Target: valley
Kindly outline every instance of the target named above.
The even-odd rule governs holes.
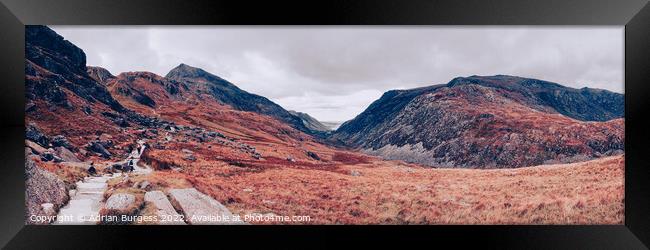
[[[186,216],[183,220],[173,223],[129,221],[115,224],[206,224],[191,219],[189,215],[239,217],[306,216],[309,221],[254,221],[234,224],[620,224],[624,221],[624,118],[623,95],[595,89],[574,89],[550,82],[513,76],[472,76],[452,79],[449,83],[414,89],[388,91],[355,118],[340,125],[320,122],[308,114],[285,109],[264,97],[246,92],[227,80],[198,68],[182,63],[163,76],[148,72],[125,72],[114,75],[102,67],[86,65],[84,52],[45,26],[26,26],[26,216],[62,214],[80,201],[69,190],[81,190],[90,183],[100,182],[102,187],[92,189],[93,214],[141,216]],[[126,159],[134,159],[134,171],[124,170]],[[91,161],[97,173],[88,169]]]

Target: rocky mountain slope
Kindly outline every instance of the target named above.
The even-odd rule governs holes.
[[[325,125],[316,119],[309,115],[309,114],[291,110],[288,110],[291,114],[300,118],[305,126],[312,131],[325,132],[332,130],[330,129]]]
[[[91,66],[87,66],[86,68],[89,76],[98,82],[103,84],[116,77],[113,75],[107,70],[101,67]]]
[[[290,125],[299,130],[308,133],[313,132],[303,124],[302,119],[292,114],[280,106],[264,97],[246,92],[233,84],[217,76],[198,68],[193,67],[185,64],[181,64],[169,72],[165,77],[169,79],[184,83],[192,87],[201,94],[208,94],[220,102],[238,110],[249,111],[271,116]]]
[[[622,153],[624,146],[623,96],[609,91],[583,88],[579,90],[565,87],[558,84],[532,79],[508,76],[471,77],[454,79],[447,84],[415,89],[389,91],[356,118],[343,124],[332,136],[334,140],[360,148],[366,152],[390,159],[398,159],[433,166],[492,168],[529,166],[557,162],[576,162],[602,156]]]
[[[86,71],[86,57],[83,51],[48,28],[43,26],[27,26],[25,30],[26,47],[25,51],[26,63],[25,67],[26,77],[26,95],[28,102],[27,106],[30,107],[35,99],[41,99],[53,105],[71,110],[83,108],[75,105],[67,96],[73,94],[83,99],[82,101],[91,104],[97,102],[103,103],[110,108],[117,111],[123,111],[123,107],[117,102],[103,86],[90,77]]]
[[[264,98],[247,93],[228,82],[202,70],[182,64],[165,77],[148,72],[127,72],[114,75],[100,67],[86,67],[84,52],[45,26],[26,26],[26,128],[25,135],[27,215],[55,215],[68,205],[76,207],[92,186],[93,198],[107,201],[100,213],[135,215],[156,215],[160,208],[150,197],[153,192],[163,199],[170,195],[167,214],[176,214],[175,206],[201,210],[210,215],[219,215],[220,211],[209,211],[194,205],[184,206],[178,198],[190,197],[210,203],[218,202],[235,216],[284,216],[303,215],[309,219],[300,221],[252,221],[251,224],[513,224],[524,223],[579,224],[622,223],[624,157],[620,155],[578,163],[485,171],[460,169],[440,170],[400,161],[390,161],[358,152],[328,146],[304,131],[313,132],[301,119]],[[606,107],[618,102],[603,100],[597,90],[546,91],[514,86],[499,88],[494,81],[467,83],[460,80],[454,84],[388,92],[354,120],[346,123],[333,137],[341,142],[384,157],[426,163],[489,167],[520,166],[538,162],[577,161],[600,155],[617,154],[623,143],[623,119],[600,122],[575,120],[581,117],[597,120],[606,118],[617,110]],[[137,170],[119,178],[99,180],[103,190],[95,190],[98,179],[89,177],[91,160],[98,175],[124,172],[126,161],[140,150],[134,167],[145,167],[147,174]],[[585,102],[582,109],[573,104],[576,99]],[[601,110],[592,114],[585,113],[586,108]],[[177,198],[174,190],[186,190]]]

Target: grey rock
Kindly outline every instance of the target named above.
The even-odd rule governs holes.
[[[189,188],[185,189],[171,189],[169,192],[172,204],[185,215],[186,221],[190,224],[245,224],[243,221],[234,219],[236,218],[227,208],[217,201],[193,188]]]
[[[76,156],[75,154],[66,148],[64,147],[59,147],[55,148],[56,153],[63,161],[70,162],[81,162]]]
[[[53,147],[62,147],[66,148],[70,150],[74,150],[74,148],[67,139],[67,138],[62,135],[57,135],[52,138],[51,143]]]
[[[181,220],[179,215],[174,208],[164,193],[160,191],[150,191],[145,193],[144,201],[152,205],[156,210],[156,214],[158,217],[158,223],[168,225],[182,225],[187,224],[182,220]],[[164,222],[161,218],[165,218]]]
[[[112,156],[110,152],[99,142],[98,141],[94,141],[90,143],[87,148],[89,151],[94,152],[99,154],[103,157],[105,158],[109,158]]]
[[[118,193],[110,196],[107,200],[105,204],[104,208],[116,214],[126,214],[130,213],[129,209],[135,204],[136,200],[135,196],[131,194],[123,193]]]
[[[26,224],[36,224],[38,223],[29,219],[31,215],[46,215],[41,206],[44,203],[52,203],[55,210],[64,205],[69,199],[65,183],[55,175],[39,168],[33,162],[31,154],[26,151],[25,172],[26,189],[25,190]]]
[[[321,160],[321,159],[316,153],[309,151],[307,151],[307,156],[308,156],[313,159],[316,160]]]
[[[25,145],[30,148],[33,153],[39,155],[40,155],[46,152],[47,149],[46,149],[38,144],[30,140],[25,140]]]
[[[26,128],[25,134],[25,138],[32,141],[37,143],[38,144],[43,147],[49,147],[49,139],[33,124],[29,124]]]

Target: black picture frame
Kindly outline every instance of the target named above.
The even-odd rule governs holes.
[[[0,0],[0,51],[0,78],[0,115],[2,148],[0,152],[0,189],[1,197],[0,244],[9,249],[61,248],[66,249],[121,248],[138,246],[132,242],[144,241],[146,248],[169,247],[186,247],[193,244],[207,244],[211,246],[230,244],[242,247],[258,244],[278,247],[318,248],[360,241],[365,244],[386,246],[398,239],[401,243],[425,241],[434,246],[477,246],[485,248],[566,249],[647,249],[650,244],[650,157],[648,113],[646,107],[650,107],[650,5],[644,0],[622,1],[589,0],[539,1],[528,0],[470,1],[433,1],[415,0],[407,1],[373,0],[353,1],[331,0],[305,1],[204,1],[142,0],[120,1],[78,0],[44,1],[28,0]],[[258,226],[251,227],[201,226],[182,227],[176,226],[25,226],[24,218],[24,26],[28,24],[63,25],[194,25],[199,24],[222,25],[606,25],[625,26],[625,135],[626,139],[625,200],[625,224],[618,226],[596,225],[566,226],[523,225],[517,226]],[[312,239],[320,242],[314,246]]]

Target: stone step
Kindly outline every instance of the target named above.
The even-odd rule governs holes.
[[[82,182],[84,183],[79,183],[77,184],[77,188],[80,192],[83,189],[104,189],[107,187],[107,183],[105,182],[100,182],[102,183],[96,182]]]
[[[186,189],[172,189],[168,192],[173,203],[178,210],[182,211],[185,216],[185,220],[190,224],[196,225],[200,224],[235,225],[248,224],[240,220],[235,220],[235,216],[224,206],[220,203],[212,198],[200,192],[194,188],[188,188]]]
[[[156,213],[161,221],[157,224],[166,225],[182,225],[186,224],[181,218],[172,205],[169,201],[167,197],[163,192],[159,191],[149,191],[151,192],[146,192],[144,198],[145,202],[148,202],[156,208]]]
[[[75,199],[87,199],[92,200],[98,202],[103,200],[103,195],[91,194],[77,194],[75,197]]]

